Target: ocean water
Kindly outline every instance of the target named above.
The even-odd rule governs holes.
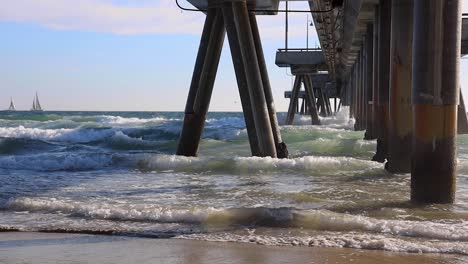
[[[106,234],[252,243],[272,245],[324,247],[340,247],[423,253],[448,253],[468,255],[468,136],[458,137],[459,157],[458,187],[456,204],[450,205],[417,205],[409,202],[410,175],[393,175],[385,171],[382,164],[370,161],[376,146],[375,141],[363,141],[363,132],[352,131],[353,120],[348,120],[346,109],[335,117],[322,119],[323,126],[310,126],[310,119],[303,117],[297,118],[295,126],[282,126],[281,131],[292,158],[283,160],[268,158],[249,157],[249,147],[242,113],[210,113],[207,121],[198,159],[174,156],[183,118],[183,113],[157,112],[49,112],[40,113],[18,112],[0,112],[0,230],[100,233]],[[278,120],[283,121],[286,115],[280,112]]]

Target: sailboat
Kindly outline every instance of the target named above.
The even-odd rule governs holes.
[[[36,93],[35,98],[33,100],[33,104],[31,110],[31,111],[36,112],[42,112],[43,110],[40,104],[37,92]]]
[[[8,109],[8,111],[16,111],[14,103],[12,98],[10,98],[10,105]]]

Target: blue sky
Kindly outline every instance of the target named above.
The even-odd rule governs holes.
[[[183,111],[200,38],[204,15],[199,13],[180,12],[172,0],[73,0],[16,0],[3,3],[0,12],[0,33],[2,37],[0,44],[0,109],[7,107],[11,95],[19,109],[30,109],[34,92],[38,91],[44,108],[51,110],[120,110]],[[265,55],[278,111],[286,111],[288,102],[283,96],[283,91],[291,88],[292,80],[285,69],[276,67],[274,61],[276,49],[284,46],[284,15],[262,16],[259,20]],[[226,40],[215,86],[210,111],[237,111],[241,110],[235,77],[228,45]],[[290,24],[290,47],[305,47],[307,19],[306,14],[292,14]],[[468,60],[462,60],[462,84],[466,95],[468,91]],[[317,42],[315,31],[311,28],[309,46],[315,46]],[[294,3],[296,9],[304,7],[302,3]]]

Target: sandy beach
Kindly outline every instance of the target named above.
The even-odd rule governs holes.
[[[431,263],[446,264],[468,263],[468,258],[456,255],[418,254],[397,253],[373,250],[363,250],[328,248],[294,247],[274,247],[251,244],[210,242],[173,239],[153,239],[129,237],[75,234],[36,233],[20,232],[6,232],[0,234],[0,263],[103,263],[194,263],[314,263],[318,264],[325,263],[377,263],[381,264],[390,263]]]

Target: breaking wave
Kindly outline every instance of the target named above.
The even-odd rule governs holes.
[[[34,170],[38,171],[85,170],[108,168],[123,168],[159,171],[201,172],[240,173],[254,173],[267,171],[278,172],[300,171],[308,175],[316,173],[323,173],[327,174],[362,171],[367,170],[382,170],[383,166],[379,163],[347,157],[308,156],[291,159],[282,159],[251,157],[206,157],[196,158],[162,154],[140,153],[100,153],[84,152],[82,153],[59,153],[0,156],[0,169]],[[146,145],[145,140],[139,143],[151,149],[152,145]],[[120,144],[122,149],[126,147],[126,141]]]
[[[448,223],[440,223],[425,221],[387,220],[362,216],[337,213],[325,210],[297,210],[293,208],[235,208],[229,209],[207,208],[182,208],[178,209],[152,205],[114,205],[105,203],[85,204],[73,201],[63,201],[52,198],[48,199],[34,198],[17,198],[4,201],[0,206],[2,210],[55,213],[66,214],[76,217],[105,220],[189,224],[196,224],[206,226],[227,226],[240,225],[250,228],[268,227],[291,228],[297,228],[316,232],[312,235],[300,236],[271,236],[258,234],[243,235],[228,233],[209,233],[181,235],[180,238],[225,241],[250,242],[271,245],[295,245],[384,249],[394,251],[468,254],[468,222],[460,221]],[[415,240],[419,238],[431,239],[424,241]]]

